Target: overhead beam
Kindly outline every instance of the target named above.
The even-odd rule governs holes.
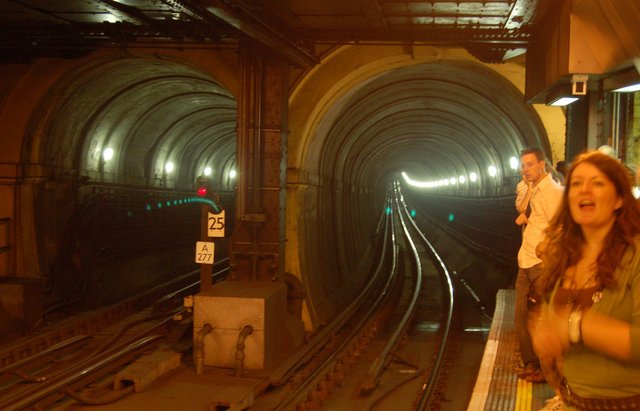
[[[398,41],[402,42],[411,41],[438,44],[460,44],[464,43],[475,44],[490,44],[494,46],[515,47],[525,47],[529,45],[531,36],[529,32],[509,33],[504,30],[468,28],[469,29],[436,27],[427,27],[423,28],[399,28],[380,30],[338,30],[324,31],[312,30],[307,33],[318,42],[361,42],[382,41],[391,42]]]
[[[296,39],[291,38],[277,28],[267,23],[263,22],[260,16],[255,15],[253,11],[242,5],[241,2],[234,0],[206,0],[201,3],[205,9],[220,20],[222,20],[244,34],[270,49],[295,65],[301,67],[312,67],[320,62],[313,53],[301,44],[296,43]]]

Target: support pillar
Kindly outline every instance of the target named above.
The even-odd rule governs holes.
[[[256,281],[283,281],[285,186],[286,156],[286,119],[288,103],[288,66],[282,62],[268,57],[253,49],[249,42],[241,46],[242,91],[238,105],[237,162],[238,168],[235,230],[231,238],[230,255],[230,279]]]

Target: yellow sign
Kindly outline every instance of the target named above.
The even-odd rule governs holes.
[[[215,247],[213,242],[206,242],[198,241],[196,244],[195,262],[199,264],[214,264],[214,249]]]
[[[207,232],[208,237],[225,237],[225,210],[222,210],[220,213],[216,214],[208,212],[208,228]]]

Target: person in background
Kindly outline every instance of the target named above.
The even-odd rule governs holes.
[[[533,382],[541,382],[545,381],[538,359],[533,349],[528,327],[529,315],[529,307],[528,298],[531,286],[542,272],[541,260],[536,253],[536,248],[545,236],[545,231],[554,215],[561,201],[563,189],[561,185],[555,182],[545,170],[545,156],[539,148],[525,148],[520,155],[521,170],[525,185],[519,184],[517,189],[522,192],[526,185],[526,193],[521,201],[516,203],[519,213],[514,223],[523,227],[522,243],[518,253],[518,271],[515,287],[516,294],[515,321],[515,326],[521,358],[521,366],[516,369],[518,377]]]
[[[534,286],[536,293],[543,296],[540,314],[530,330],[538,358],[558,363],[564,379],[559,384],[564,410],[640,410],[640,210],[637,202],[631,193],[631,179],[627,170],[615,159],[599,151],[591,151],[579,155],[573,163],[567,175],[567,186],[558,213],[547,230],[548,243],[544,251],[544,271]]]
[[[556,168],[553,167],[552,163],[547,164],[547,172],[551,173],[553,179],[563,186],[565,185],[566,169],[566,162],[562,161],[556,162]]]
[[[564,177],[566,178],[567,170],[567,165],[566,161],[562,160],[560,162],[559,160],[556,164],[555,170],[559,173]]]

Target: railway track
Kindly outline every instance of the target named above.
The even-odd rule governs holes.
[[[452,316],[453,300],[452,284],[445,267],[413,221],[402,199],[399,187],[395,186],[386,209],[394,211],[383,213],[380,236],[383,240],[378,254],[380,258],[370,280],[362,291],[334,322],[325,328],[306,348],[290,358],[290,364],[284,365],[287,372],[277,371],[270,380],[270,387],[278,389],[255,400],[254,408],[261,410],[353,409],[358,410],[389,409],[388,401],[392,403],[396,409],[425,410],[433,404],[435,391],[439,384]]]
[[[72,397],[79,402],[87,404],[115,401],[131,392],[130,388],[101,394],[101,398],[83,396],[77,392],[129,364],[142,354],[159,346],[161,342],[176,343],[178,337],[170,335],[185,330],[185,325],[180,323],[184,316],[182,305],[184,296],[198,292],[200,271],[194,271],[109,307],[71,317],[43,329],[36,329],[17,340],[0,348],[0,410],[42,409],[65,397]],[[225,265],[226,261],[219,261],[212,282],[221,281],[229,270]]]
[[[236,402],[206,400],[214,409],[243,410],[382,410],[390,408],[408,410],[439,409],[441,401],[447,401],[447,379],[456,355],[461,328],[457,326],[453,282],[439,257],[415,223],[403,201],[399,186],[395,186],[380,219],[378,260],[368,281],[364,282],[362,290],[335,320],[308,338],[306,343],[289,356],[278,368],[267,373],[247,373],[243,376],[217,378],[214,385],[207,385],[212,399],[216,388],[243,385],[251,386],[252,395]],[[197,282],[181,281],[179,286],[157,290],[95,315],[30,338],[4,351],[0,385],[0,409],[83,409],[83,404],[92,409],[126,410],[135,407],[127,402],[133,397],[143,398],[148,385],[139,381],[147,377],[121,377],[123,369],[130,368],[151,352],[179,352],[177,363],[160,384],[169,386],[182,377],[206,379],[219,371],[205,369],[203,375],[195,372],[190,349],[192,327],[188,313],[182,312],[182,297],[198,292]],[[127,332],[109,330],[124,318],[129,318]]]

